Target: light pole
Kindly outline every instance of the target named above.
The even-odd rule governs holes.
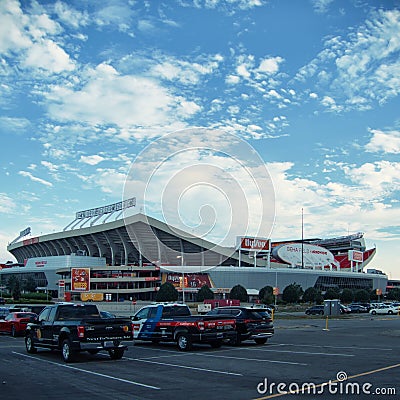
[[[184,263],[183,254],[176,257],[181,259],[182,275],[182,302],[184,305],[185,301],[185,289],[184,272]]]
[[[302,251],[301,258],[301,266],[304,270],[304,212],[302,207],[301,211],[302,215],[301,239],[301,253]]]

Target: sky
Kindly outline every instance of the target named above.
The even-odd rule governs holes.
[[[142,211],[193,232],[216,241],[251,232],[277,240],[299,239],[303,231],[304,237],[325,238],[363,232],[368,246],[377,248],[376,256],[368,267],[382,269],[391,279],[399,279],[400,219],[400,5],[398,1],[360,0],[103,0],[33,1],[1,0],[0,7],[0,128],[2,151],[0,197],[0,261],[14,260],[5,247],[28,226],[32,228],[32,237],[60,231],[73,220],[77,211],[94,208],[137,195],[138,203],[135,212]]]

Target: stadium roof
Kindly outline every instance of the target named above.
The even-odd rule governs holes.
[[[177,265],[184,261],[180,259],[183,255],[185,265],[236,265],[238,261],[238,254],[235,249],[220,246],[190,234],[153,218],[138,213],[127,218],[101,224],[73,230],[67,230],[38,237],[33,237],[11,244],[7,248],[20,263],[29,258],[77,254],[106,258],[106,263],[110,265],[120,265],[150,263],[161,265]],[[254,262],[245,254],[241,254],[241,262],[243,266],[250,265]]]

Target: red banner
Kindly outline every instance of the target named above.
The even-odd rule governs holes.
[[[271,243],[270,239],[259,238],[255,237],[240,237],[239,239],[238,237],[239,247],[241,250],[258,251],[270,251],[271,247]]]

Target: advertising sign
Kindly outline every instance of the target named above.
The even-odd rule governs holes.
[[[354,250],[350,250],[349,253],[349,260],[352,261],[359,262],[363,262],[363,252]]]
[[[252,237],[238,237],[237,239],[238,249],[243,250],[261,252],[266,252],[270,251],[271,247],[271,239]]]
[[[335,264],[334,256],[330,251],[320,246],[298,243],[292,243],[279,246],[273,249],[272,254],[277,260],[293,265],[303,265],[306,267],[323,267],[328,265]]]
[[[124,210],[128,208],[136,206],[136,198],[134,197],[123,201],[108,205],[87,210],[79,211],[76,214],[76,219],[81,219],[90,218],[120,211]]]
[[[71,268],[71,291],[85,292],[90,290],[90,268]]]
[[[208,274],[194,274],[188,273],[190,274],[184,274],[184,284],[185,288],[199,289],[206,284],[211,289],[212,285]],[[175,286],[177,289],[182,288],[182,274],[176,273],[164,273],[162,278],[163,283],[168,282]]]

